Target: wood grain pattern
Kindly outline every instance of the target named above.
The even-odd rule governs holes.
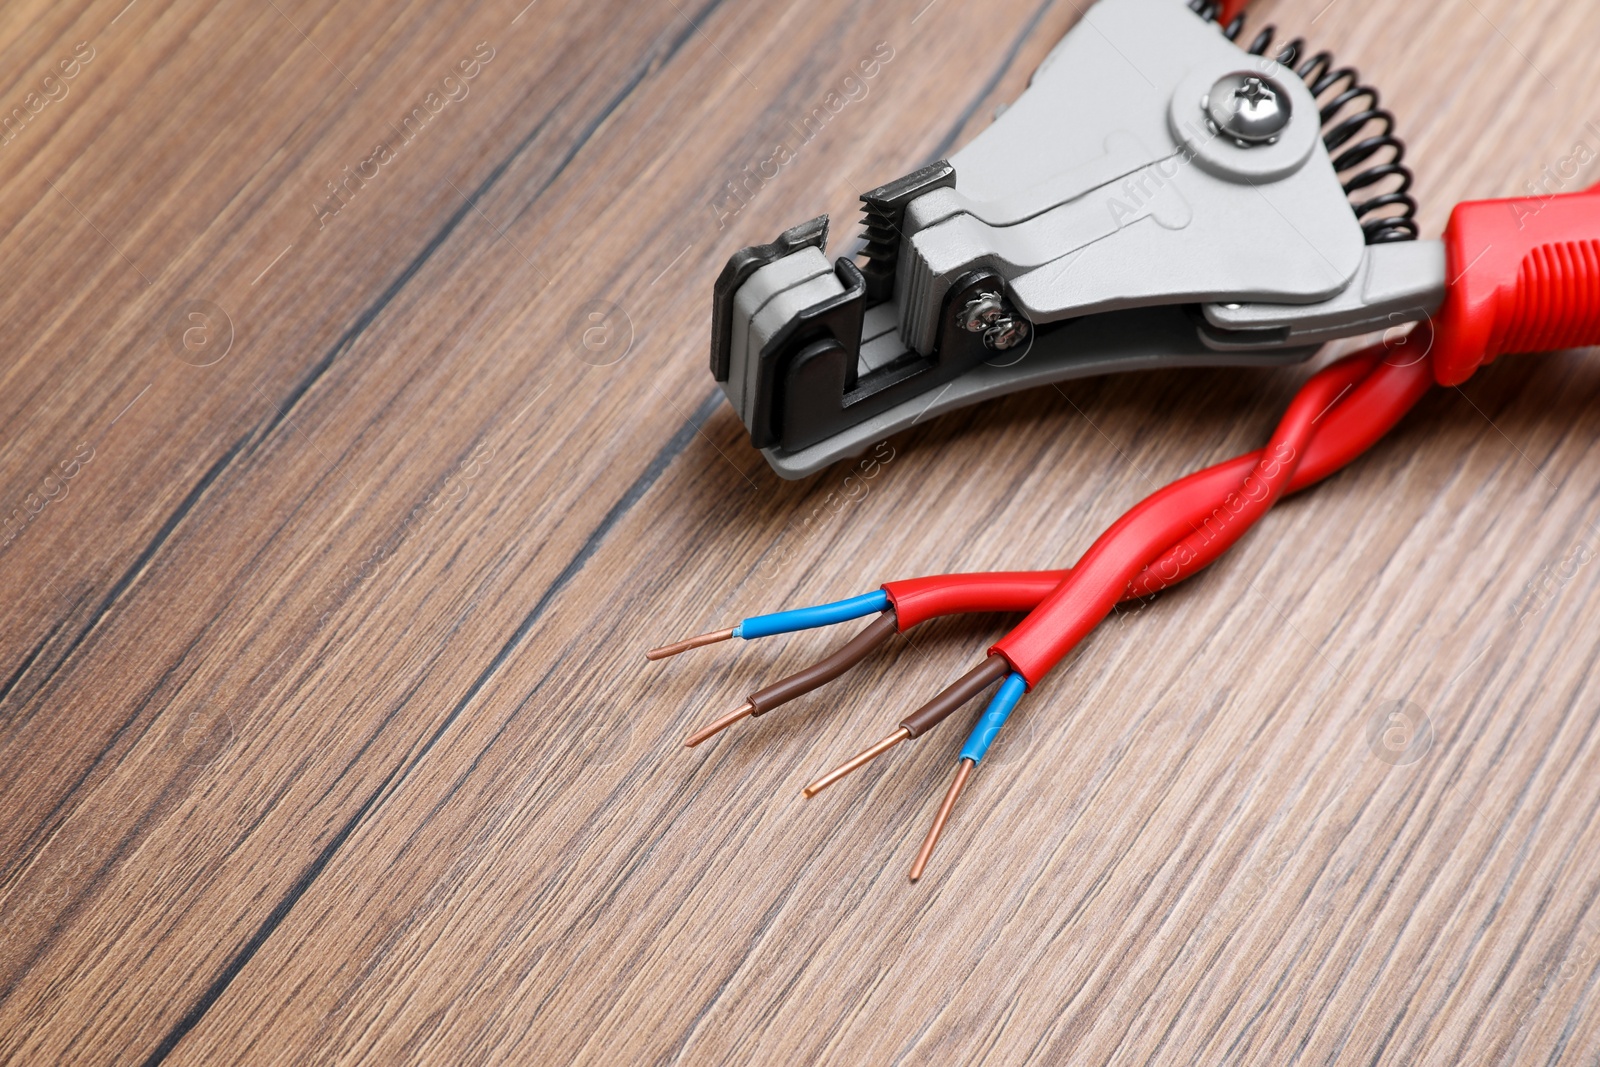
[[[1304,370],[1169,372],[1072,383],[961,412],[892,439],[892,457],[857,494],[839,469],[793,485],[769,473],[704,374],[710,282],[730,252],[822,211],[851,220],[857,194],[969,139],[1080,15],[1074,0],[862,4],[477,0],[378,4],[17,0],[0,12],[0,104],[15,117],[0,150],[4,357],[0,365],[0,513],[13,518],[0,559],[0,1060],[11,1063],[221,1062],[830,1063],[1600,1063],[1600,643],[1599,362],[1583,352],[1504,362],[1428,400],[1365,460],[1274,514],[1210,574],[1103,628],[1027,702],[973,784],[925,881],[904,876],[949,770],[955,740],[937,734],[808,803],[799,786],[965,668],[1002,622],[979,618],[927,626],[815,696],[687,754],[685,731],[838,640],[818,633],[643,665],[644,647],[754,611],[831,598],[922,572],[1059,565],[1152,486],[1259,443]],[[1551,0],[1280,0],[1253,11],[1358,65],[1401,119],[1431,235],[1459,198],[1513,194],[1600,137],[1600,8]],[[882,41],[894,52],[877,77],[736,214],[721,193]],[[1376,759],[1367,735],[1400,700],[1425,714],[1434,741],[1405,767]],[[584,362],[575,312],[612,304],[621,360]]]

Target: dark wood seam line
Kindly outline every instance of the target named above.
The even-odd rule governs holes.
[[[1029,21],[1006,55],[999,69],[958,119],[942,142],[934,157],[938,159],[959,134],[962,128],[977,108],[1008,71],[1025,41],[1054,0],[1046,0]],[[691,418],[691,426],[702,422],[714,411],[720,397],[714,392],[709,399]],[[686,1035],[692,1032],[699,1020],[714,1007],[723,989],[719,988],[709,999],[685,1031]],[[786,899],[776,903],[763,918],[762,929],[785,903]],[[449,791],[453,794],[470,774],[470,770],[457,779]],[[490,747],[509,724],[509,719],[489,742]],[[487,752],[486,748],[473,759],[474,767]],[[545,684],[542,679],[535,687],[535,692]],[[676,1051],[682,1051],[681,1041]]]
[[[532,629],[557,594],[581,571],[612,529],[665,472],[720,403],[720,394],[714,390],[613,506],[430,738],[407,763],[391,772],[322,850],[247,942],[144,1061],[148,1065],[159,1064],[200,1021],[277,928],[365,817],[380,804],[391,783],[403,779],[420,763]],[[367,326],[520,153],[544,126],[542,122],[474,192],[446,225],[352,330],[358,332]],[[654,69],[660,69],[697,29],[697,23],[686,18],[691,25],[674,40],[659,64],[649,64],[614,97],[578,143],[535,194],[535,199],[557,180],[592,135]],[[348,330],[298,387],[257,439],[265,438],[283,420],[348,343],[353,342],[354,333]],[[713,0],[700,15],[710,14],[722,0]],[[1005,61],[1010,64],[1021,44],[1021,37]],[[1046,8],[1041,7],[1027,26],[1030,30]]]
[[[150,817],[152,812],[159,811],[168,798],[175,783],[176,778],[165,784],[153,803],[147,807],[109,853],[93,876],[80,882],[66,907],[52,925],[50,930],[36,945],[17,969],[14,975],[0,990],[0,1003],[6,1003],[37,961],[53,948],[66,929],[68,920],[75,915],[84,903],[98,888],[105,877],[126,854],[132,841]],[[168,670],[163,682],[183,664],[181,659]],[[118,732],[119,737],[131,725],[131,721]],[[192,643],[185,655],[194,648]]]
[[[258,445],[286,420],[306,394],[327,371],[340,354],[348,350],[446,240],[476,203],[544,129],[549,121],[548,114],[486,178],[386,289],[358,318],[318,362],[275,407],[274,416],[255,432],[242,439],[208,470],[196,487],[141,554],[137,563],[124,576],[90,622],[74,641],[49,675],[41,683],[40,692],[101,620],[113,601],[125,590],[140,567],[146,563],[197,499],[197,494],[220,476],[245,443],[252,440]],[[560,175],[559,169],[533,194],[536,200]],[[584,133],[586,139],[598,127],[598,123]],[[612,101],[611,108],[620,104],[621,99]],[[575,149],[563,166],[577,154]]]
[[[699,425],[721,401],[720,391],[714,391],[664,446],[609,511],[426,742],[408,761],[392,770],[317,855],[240,950],[225,965],[204,993],[168,1032],[144,1062],[147,1066],[161,1063],[184,1036],[195,1027],[274,932],[351,835],[387,797],[392,789],[416,768],[525,639],[559,593],[580,572],[614,528],[688,446],[698,432]]]
[[[273,416],[256,433],[257,444],[264,441],[283,423],[340,356],[350,350],[367,329],[413,279],[474,208],[477,202],[504,174],[509,167],[544,130],[549,121],[548,113],[533,129],[489,174],[383,291],[357,318],[301,380],[293,385],[286,396],[277,404]],[[535,200],[560,173],[556,172],[534,195]]]
[[[282,423],[339,356],[350,348],[365,330],[411,280],[427,261],[498,181],[507,170],[545,129],[556,109],[552,108],[534,128],[484,179],[423,249],[380,296],[335,343],[318,363],[291,391],[280,406],[276,417],[263,426],[258,439],[265,439]],[[648,61],[599,112],[592,122],[580,131],[569,150],[549,176],[528,199],[529,205],[536,202],[565,172],[596,133],[656,67]],[[661,60],[663,64],[675,54],[695,29],[692,24],[672,42]],[[710,13],[722,0],[714,0],[702,14]]]
[[[946,135],[938,144],[927,161],[931,162],[943,159],[954,145],[961,132],[979,108],[1010,70],[1021,50],[1030,37],[1045,13],[1055,5],[1055,0],[1046,0],[1035,11],[1016,37],[991,78],[960,114]],[[1080,21],[1084,18],[1080,12]]]
[[[589,125],[584,128],[572,147],[539,190],[512,218],[506,229],[515,223],[532,207],[538,196],[548,189],[565,171],[590,139],[649,75],[662,69],[697,30],[698,23],[679,12],[690,25],[674,38],[661,57],[659,63],[648,60],[639,66],[634,76],[627,81]],[[696,15],[702,20],[721,6],[722,0],[712,0]]]
[[[28,655],[25,656],[13,674],[0,689],[0,704],[6,699],[36,661],[44,649],[65,624],[70,615],[72,607],[77,607],[74,603],[69,609],[68,614],[59,619]]]
[[[76,793],[111,754],[121,740],[147,710],[156,696],[209,633],[217,619],[204,625],[119,726],[70,787],[64,791],[55,804],[25,840],[19,844],[14,857],[8,861],[0,861],[0,889],[9,884],[10,873],[25,866],[34,858],[35,850],[48,839],[54,827],[71,815],[68,808]],[[304,504],[303,500],[278,526],[250,562],[249,569],[254,571],[260,559],[283,529],[296,518]],[[140,737],[150,728],[148,722]],[[5,1000],[5,994],[0,994],[0,1001]]]
[[[114,605],[148,567],[155,554],[163,547],[173,532],[242,449],[246,439],[241,437],[201,477],[103,599],[90,620],[67,647],[62,656],[42,680],[35,694],[41,696],[77,650],[104,619]],[[24,716],[16,723],[19,727],[28,721],[29,716]]]

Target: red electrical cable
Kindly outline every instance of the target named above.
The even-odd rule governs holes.
[[[897,616],[899,630],[903,632],[929,619],[955,614],[986,612],[1029,612],[1050,594],[1071,571],[1066,569],[1028,572],[985,572],[936,575],[888,582],[883,585]]]
[[[1339,363],[1312,378],[1291,405],[1267,449],[1187,478],[1145,499],[1102,536],[1021,625],[990,649],[990,658],[918,712],[927,721],[904,720],[899,731],[815,783],[826,784],[893,745],[919,735],[966,699],[963,683],[1012,668],[1030,688],[1109,612],[1118,599],[1165,587],[1205,566],[1243,534],[1285,492],[1322,478],[1371,444],[1427,390],[1430,378],[1452,386],[1502,354],[1600,344],[1600,198],[1588,191],[1563,197],[1458,204],[1445,233],[1448,290],[1436,324],[1432,319],[1409,338],[1421,356],[1375,369],[1338,409],[1359,417],[1349,433],[1318,433],[1319,416],[1306,415],[1338,380]],[[912,881],[918,878],[979,755],[963,750],[958,771],[911,870]],[[1180,531],[1186,513],[1192,530],[1162,550],[1155,548]],[[1249,460],[1248,474],[1231,489],[1223,479],[1239,475],[1242,460]],[[1358,357],[1344,361],[1352,383],[1360,370]],[[1206,494],[1219,487],[1221,498]]]
[[[1320,416],[1371,369],[1374,358],[1366,355],[1339,362],[1316,374],[1297,394],[1264,451],[1218,509],[1215,488],[1205,474],[1187,477],[1151,495],[1124,515],[1092,545],[1057,589],[990,651],[1003,657],[1032,687],[1104,617],[1127,591],[1130,581],[1149,564],[1169,553],[1182,562],[1193,558],[1190,541],[1213,531],[1195,525],[1194,516],[1214,507],[1229,517],[1214,539],[1231,544],[1273,504],[1287,486],[1314,433]]]
[[[1345,466],[1383,436],[1427,390],[1433,379],[1426,358],[1406,355],[1431,343],[1426,325],[1392,346],[1375,346],[1329,367],[1350,378],[1368,373],[1357,385],[1346,383],[1347,393],[1320,419],[1285,491],[1298,492]],[[1185,535],[1130,580],[1121,600],[1143,597],[1181,581],[1213,562],[1255,519],[1229,521],[1229,537],[1208,536],[1207,522],[1245,482],[1250,472],[1260,463],[1266,450],[1257,450],[1202,470],[1163,490],[1165,508],[1187,505]],[[939,575],[884,583],[902,631],[933,618],[957,613],[1032,611],[1073,572],[1064,570]],[[1387,352],[1387,361],[1372,367]]]
[[[1012,610],[1056,582],[1018,628],[990,650],[990,657],[902,721],[898,729],[808,785],[804,795],[812,796],[895,746],[922,735],[989,685],[1014,670],[1030,688],[1121,600],[1167,586],[1206,566],[1236,541],[1285,491],[1307,485],[1344,465],[1382,436],[1429,387],[1432,375],[1425,358],[1383,358],[1409,341],[1425,347],[1429,335],[1413,336],[1368,349],[1333,364],[1314,375],[1297,394],[1266,448],[1188,476],[1148,497],[1106,531],[1071,571],[947,576],[885,585],[901,629],[933,614],[954,610]],[[937,838],[942,821],[936,820],[923,851]]]
[[[1431,378],[1452,385],[1500,355],[1532,348],[1587,345],[1600,341],[1600,235],[1600,197],[1588,191],[1556,197],[1463,203],[1454,210],[1445,238],[1451,283],[1439,320],[1436,352],[1433,322],[1422,325],[1404,340],[1406,357],[1384,363],[1351,389],[1357,367],[1371,350],[1335,364],[1310,380],[1290,408],[1268,448],[1196,473],[1152,495],[1118,521],[1013,632],[992,648],[1033,685],[1122,599],[1156,592],[1204,568],[1240,537],[1283,494],[1307,486],[1340,468],[1382,436],[1425,392]],[[1036,572],[1030,575],[1006,575],[986,590],[978,576],[885,585],[905,627],[947,610],[1009,610],[1061,572]],[[1308,411],[1344,374],[1349,393],[1323,418]]]

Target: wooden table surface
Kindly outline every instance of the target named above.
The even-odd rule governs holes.
[[[959,730],[951,726],[809,802],[799,788],[973,663],[1006,623],[990,616],[925,626],[819,694],[689,752],[685,731],[838,642],[825,630],[645,664],[647,646],[769,609],[836,598],[925,572],[1061,566],[1151,487],[1262,442],[1306,369],[1176,371],[1072,382],[967,410],[891,438],[868,479],[840,467],[795,484],[771,474],[705,373],[711,282],[730,253],[826,210],[848,252],[859,193],[964,144],[1081,15],[1075,0],[739,3],[710,0],[474,0],[332,5],[324,0],[13,0],[0,12],[5,356],[0,361],[0,581],[0,1058],[11,1063],[1384,1063],[1600,1062],[1600,567],[1600,362],[1584,352],[1502,361],[1458,390],[1436,391],[1365,459],[1276,511],[1212,572],[1100,630],[1025,703],[971,786],[924,881],[904,875],[951,770]],[[1437,236],[1456,200],[1600,180],[1600,6],[1556,0],[1281,0],[1251,14],[1306,34],[1379,84],[1411,147],[1425,235]],[[835,90],[847,103],[744,203],[726,193]],[[1399,714],[1422,739],[1398,760],[1380,738]],[[876,49],[874,77],[844,81]]]

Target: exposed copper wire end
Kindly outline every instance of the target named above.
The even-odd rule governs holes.
[[[652,661],[674,656],[693,649],[729,640],[735,635],[732,627],[703,634],[672,644],[652,649],[646,652],[646,658]]]
[[[693,748],[730,726],[753,714],[755,708],[752,703],[746,702],[733,711],[702,728],[689,736],[684,742],[685,747]]]
[[[901,728],[879,741],[821,777],[804,788],[803,795],[809,799],[838,780],[863,766],[878,756],[911,737],[911,731],[905,727]]]
[[[957,799],[976,764],[972,759],[964,758],[959,762],[956,774],[938,810],[934,820],[910,870],[910,879],[913,883],[920,878],[949,819]]]

